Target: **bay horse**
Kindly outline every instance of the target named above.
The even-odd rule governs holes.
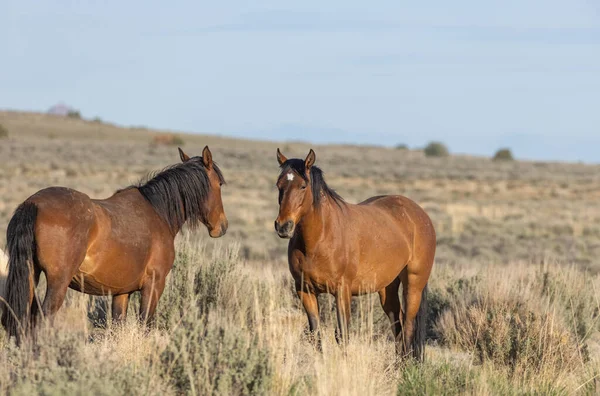
[[[277,155],[280,171],[276,184],[279,191],[279,212],[274,224],[278,237],[290,239],[288,246],[288,262],[298,296],[306,312],[311,333],[316,334],[320,349],[318,294],[329,293],[335,296],[337,320],[336,339],[341,344],[347,343],[351,296],[377,292],[383,309],[391,322],[397,351],[404,356],[411,355],[418,360],[424,359],[427,284],[433,265],[436,248],[436,234],[431,220],[422,208],[410,199],[399,195],[374,196],[358,204],[349,204],[325,183],[322,170],[314,165],[316,156],[312,148],[305,159],[287,159],[277,148]],[[403,291],[403,310],[399,298],[400,283]]]
[[[193,229],[201,223],[206,226],[211,237],[216,238],[225,235],[228,225],[221,198],[221,187],[225,182],[223,175],[213,159],[210,149],[206,145],[200,157],[189,157],[179,148],[181,162],[151,175],[138,184],[119,190],[107,199],[92,199],[84,193],[64,187],[50,187],[39,191],[19,205],[10,221],[7,230],[8,277],[6,284],[6,301],[8,305],[2,321],[9,335],[16,337],[17,343],[34,328],[39,309],[35,291],[41,272],[45,274],[47,281],[47,290],[41,309],[45,317],[51,317],[62,305],[68,288],[92,295],[112,295],[112,317],[117,324],[126,318],[129,298],[133,292],[141,291],[139,320],[150,325],[175,258],[174,239],[186,222]]]

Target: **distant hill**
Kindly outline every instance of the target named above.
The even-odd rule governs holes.
[[[189,133],[177,131],[148,129],[142,126],[119,126],[114,124],[64,116],[63,109],[58,108],[59,113],[47,113],[4,110],[0,110],[0,122],[9,132],[10,136],[24,138],[33,138],[37,139],[41,137],[55,139],[82,140],[106,140],[131,141],[151,143],[155,136],[173,133],[179,135],[186,144],[195,144],[232,147],[268,147],[273,150],[278,146],[282,146],[282,143],[245,139],[241,137],[228,137],[211,134]],[[298,145],[304,147],[308,150],[308,145]]]
[[[76,111],[75,109],[63,103],[58,103],[49,108],[47,112],[48,114],[62,116],[67,116],[72,112]]]

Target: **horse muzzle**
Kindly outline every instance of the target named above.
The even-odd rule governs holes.
[[[290,238],[293,236],[295,228],[295,224],[293,221],[289,220],[282,224],[277,221],[274,222],[275,229],[277,233],[280,238]]]
[[[209,236],[213,238],[217,238],[221,237],[226,234],[226,232],[228,228],[228,223],[229,222],[225,221],[220,224],[220,226],[209,230]]]

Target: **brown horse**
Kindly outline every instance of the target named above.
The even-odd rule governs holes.
[[[347,203],[325,183],[321,170],[314,165],[316,153],[311,149],[306,159],[288,159],[277,149],[277,157],[281,171],[277,184],[279,191],[279,213],[274,225],[280,238],[291,238],[288,247],[289,268],[294,279],[297,292],[307,314],[310,329],[318,337],[319,309],[317,297],[321,292],[335,295],[338,324],[335,337],[340,343],[347,342],[351,296],[378,291],[381,304],[392,325],[398,352],[406,355],[412,352],[415,358],[422,360],[424,356],[427,282],[433,265],[436,246],[436,234],[430,218],[416,203],[403,196],[376,196],[356,205]],[[399,285],[402,284],[404,311],[400,308]]]
[[[137,290],[141,292],[140,320],[146,323],[151,321],[165,285],[165,280],[174,262],[174,238],[187,221],[192,228],[202,223],[207,227],[211,237],[217,238],[225,234],[228,224],[221,200],[221,185],[225,182],[221,172],[213,160],[209,148],[205,147],[201,157],[190,158],[179,148],[181,163],[168,167],[145,182],[118,191],[108,199],[96,200],[83,193],[68,188],[52,187],[38,191],[19,206],[10,221],[7,231],[8,276],[6,286],[6,299],[10,309],[4,310],[3,323],[9,335],[17,337],[17,342],[34,327],[38,306],[35,290],[41,271],[47,278],[47,290],[41,309],[45,317],[51,317],[62,305],[68,288],[92,295],[112,295],[112,316],[117,323],[125,319],[130,295]]]

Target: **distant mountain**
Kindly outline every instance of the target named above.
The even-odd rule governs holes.
[[[47,112],[49,114],[57,115],[62,116],[67,116],[70,112],[75,111],[75,109],[63,103],[58,103],[50,108]]]

